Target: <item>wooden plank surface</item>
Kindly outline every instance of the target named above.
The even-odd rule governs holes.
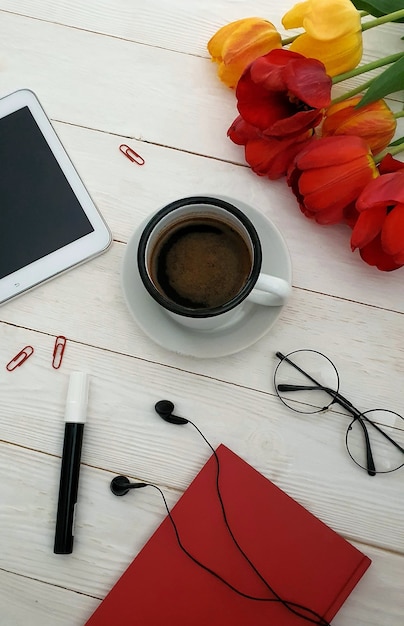
[[[152,489],[124,499],[112,497],[108,484],[117,472],[161,485],[172,507],[209,456],[210,450],[191,427],[179,429],[160,421],[153,409],[156,400],[171,398],[179,414],[193,418],[214,446],[223,442],[374,560],[373,565],[333,621],[334,626],[402,626],[404,618],[404,529],[403,472],[370,478],[349,460],[344,443],[348,417],[333,410],[315,419],[295,414],[280,403],[273,390],[274,353],[306,347],[321,350],[333,359],[341,375],[341,392],[363,410],[383,406],[402,413],[404,361],[402,340],[404,315],[403,270],[385,274],[365,265],[349,248],[349,231],[342,226],[322,228],[303,217],[284,181],[268,181],[254,175],[245,165],[242,149],[228,141],[225,132],[237,113],[234,94],[219,82],[205,46],[209,38],[224,23],[254,14],[268,18],[283,32],[280,18],[295,2],[212,0],[94,1],[0,0],[0,97],[18,88],[30,88],[37,94],[84,181],[113,232],[114,244],[106,254],[0,307],[0,626],[81,626],[164,517],[163,503]],[[260,341],[240,353],[220,358],[199,359],[171,352],[153,342],[138,326],[125,306],[120,284],[121,262],[128,240],[146,217],[171,200],[195,194],[226,195],[256,207],[279,227],[288,243],[293,265],[293,295],[273,329]],[[91,373],[88,421],[85,431],[75,551],[67,558],[52,553],[63,428],[63,413],[69,374],[77,369]],[[401,50],[402,25],[387,25],[364,33],[364,62]],[[10,375],[3,366],[23,345],[34,345],[34,356]],[[52,370],[51,358],[55,335],[64,334],[69,340],[61,370]],[[143,168],[128,162],[117,149],[121,142],[128,143],[146,159]],[[394,111],[402,108],[402,91],[388,99]],[[334,90],[336,94],[362,80],[357,78]],[[404,134],[403,119],[396,135]]]
[[[51,338],[21,329],[7,335],[20,338],[18,342],[35,346],[35,353],[25,365],[11,374],[2,372],[3,390],[3,438],[10,443],[54,456],[60,455],[63,432],[63,404],[67,389],[66,373],[79,369],[91,372],[91,391],[83,461],[94,467],[137,476],[144,480],[183,490],[210,455],[209,449],[191,427],[184,430],[165,424],[154,411],[154,403],[166,397],[174,402],[177,412],[195,421],[214,446],[224,443],[327,522],[348,536],[382,547],[404,552],[404,502],[393,499],[402,482],[400,472],[371,479],[351,462],[345,450],[345,432],[350,420],[345,416],[332,412],[316,417],[297,414],[283,406],[269,387],[262,391],[183,371],[179,377],[177,369],[111,352],[81,344],[69,343],[63,372],[52,370],[49,363],[52,344]]]

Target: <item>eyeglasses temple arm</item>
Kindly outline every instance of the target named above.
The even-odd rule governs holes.
[[[277,385],[277,390],[281,392],[294,391],[316,390],[320,391],[325,390],[324,388],[318,385],[302,385],[286,384],[282,383]]]
[[[284,360],[305,376],[310,380],[317,386],[322,388],[321,384],[317,381],[311,376],[297,365],[281,352],[276,352],[276,356],[281,360]]]
[[[354,406],[350,401],[343,396],[337,392],[334,392],[334,401],[342,407],[348,412],[356,419],[357,419],[363,431],[365,442],[366,453],[367,467],[366,467],[368,475],[372,476],[376,476],[376,470],[373,457],[370,441],[369,435],[363,418],[364,418],[363,414],[357,409]],[[324,388],[327,392],[333,391]]]
[[[370,476],[374,476],[376,474],[374,461],[370,443],[369,435],[365,424],[363,420],[363,414],[354,407],[350,401],[345,398],[345,397],[329,388],[316,383],[315,386],[303,385],[281,384],[277,386],[278,391],[284,392],[289,391],[312,390],[319,390],[324,391],[330,395],[333,399],[333,402],[337,403],[350,413],[356,419],[357,419],[363,431],[365,441],[367,465],[367,471]],[[315,383],[315,380],[313,379],[297,366],[287,359],[287,360]],[[367,419],[373,426],[379,430],[377,426]],[[281,358],[281,353],[277,353],[277,357]],[[381,431],[389,440],[390,438],[386,434]]]
[[[366,464],[367,473],[371,476],[376,476],[376,470],[370,443],[369,435],[365,424],[363,420],[359,417],[355,419],[357,419],[363,431],[365,442],[366,454],[367,466]],[[352,427],[352,421],[348,428],[348,432]]]
[[[385,432],[374,422],[367,417],[366,415],[362,414],[361,417],[364,421],[365,420],[382,435],[393,445],[401,452],[404,454],[404,449],[393,439]]]

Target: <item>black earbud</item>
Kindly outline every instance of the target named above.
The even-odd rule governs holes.
[[[189,420],[175,415],[173,415],[174,405],[170,400],[160,400],[155,405],[155,409],[158,415],[167,422],[174,424],[183,425],[189,423]],[[137,483],[131,483],[126,476],[120,475],[113,478],[110,484],[110,488],[113,494],[117,496],[122,496],[127,494],[130,490],[148,486],[148,483],[139,482]]]
[[[132,489],[140,488],[148,486],[148,483],[139,482],[137,483],[131,483],[127,477],[122,475],[118,475],[112,480],[110,484],[110,488],[113,494],[117,496],[121,496],[125,495]]]
[[[189,420],[185,419],[185,418],[173,415],[174,405],[171,401],[167,400],[159,400],[155,405],[155,409],[157,413],[161,418],[170,423],[175,424],[181,425],[189,423]]]

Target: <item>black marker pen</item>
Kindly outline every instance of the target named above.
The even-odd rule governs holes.
[[[84,426],[86,415],[88,392],[88,377],[86,373],[80,372],[73,372],[70,377],[65,410],[65,429],[60,479],[59,495],[54,546],[54,554],[70,554],[73,550],[75,511],[77,500],[81,454]]]

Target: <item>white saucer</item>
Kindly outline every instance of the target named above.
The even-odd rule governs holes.
[[[278,318],[283,307],[262,306],[248,302],[235,322],[227,327],[207,331],[194,330],[181,325],[165,313],[163,309],[153,299],[146,290],[137,271],[137,250],[140,236],[145,224],[141,224],[129,241],[124,255],[121,278],[121,283],[127,306],[140,328],[157,344],[171,351],[184,355],[200,358],[207,358],[225,356],[238,352],[252,345],[268,332]],[[262,246],[262,271],[280,277],[291,283],[292,275],[290,255],[283,237],[275,226],[261,212],[242,202],[221,195],[220,198],[229,202],[244,212],[254,224],[260,237]],[[276,230],[277,238],[270,232]]]

